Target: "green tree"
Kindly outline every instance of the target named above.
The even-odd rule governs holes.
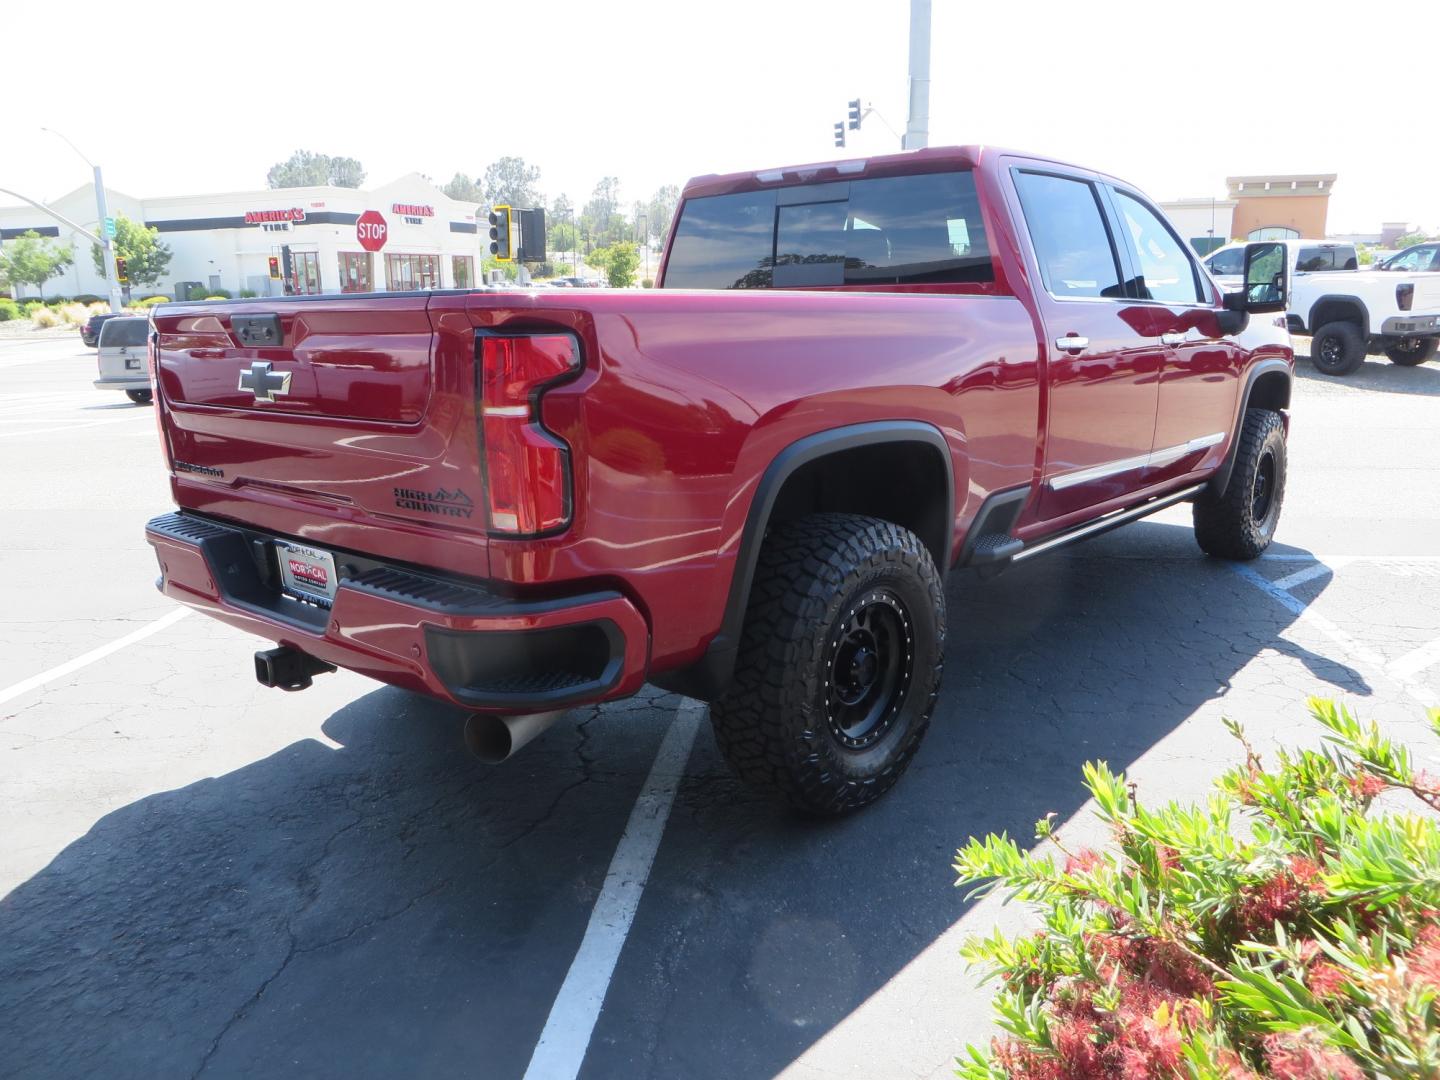
[[[647,213],[649,235],[657,241],[663,241],[666,236],[679,199],[679,187],[672,184],[663,186],[654,193],[649,201]]]
[[[1394,246],[1396,250],[1402,250],[1409,247],[1428,242],[1432,238],[1420,231],[1399,236],[1394,242]]]
[[[543,198],[538,189],[541,174],[538,167],[528,165],[522,157],[506,156],[499,159],[487,167],[479,186],[484,195],[482,201],[488,205],[506,205],[529,208],[543,206]]]
[[[73,255],[68,249],[44,239],[33,229],[0,247],[0,276],[16,285],[33,285],[39,290],[42,300],[44,283],[61,272],[73,262]]]
[[[150,286],[157,284],[167,271],[172,254],[171,249],[158,238],[158,230],[133,221],[121,213],[115,216],[116,235],[113,241],[116,257],[126,259],[127,275],[131,285]],[[96,270],[102,277],[108,277],[102,248],[92,244],[92,256]]]
[[[267,184],[272,189],[308,186],[330,185],[357,189],[365,181],[366,173],[358,159],[297,150],[288,160],[272,165],[267,174]]]
[[[607,247],[625,238],[628,228],[626,220],[620,210],[620,188],[618,177],[604,177],[596,186],[580,217],[582,232],[588,234],[592,242],[598,247]]]
[[[634,284],[636,271],[641,261],[636,245],[627,241],[620,241],[606,247],[597,248],[586,257],[586,263],[605,272],[608,283],[611,287],[620,288],[628,287]]]
[[[484,194],[478,180],[458,171],[454,176],[442,189],[448,197],[459,201],[479,203],[484,201]]]

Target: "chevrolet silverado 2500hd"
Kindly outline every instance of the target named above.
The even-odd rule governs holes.
[[[1188,500],[1200,548],[1221,558],[1253,559],[1270,543],[1283,501],[1293,357],[1283,327],[1286,275],[1279,245],[1258,242],[1245,251],[1245,289],[1226,298],[1152,202],[1119,179],[1032,155],[973,146],[697,179],[685,187],[655,290],[441,291],[165,304],[154,312],[150,359],[176,511],[148,523],[165,594],[278,644],[255,658],[260,681],[293,690],[336,664],[471,710],[466,740],[484,757],[502,759],[567,707],[632,694],[647,681],[709,701],[720,746],[743,778],[814,814],[840,814],[863,806],[893,785],[921,743],[940,687],[946,623],[944,575],[960,567],[1001,568]]]

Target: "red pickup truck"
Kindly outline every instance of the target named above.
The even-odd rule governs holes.
[[[684,191],[654,290],[442,291],[166,304],[154,311],[150,359],[176,511],[148,523],[166,595],[278,644],[255,658],[262,683],[296,690],[336,664],[471,710],[466,739],[483,758],[502,759],[571,706],[630,695],[648,681],[707,701],[720,746],[743,778],[816,815],[850,812],[887,791],[918,749],[941,685],[947,571],[1012,564],[1187,500],[1201,548],[1219,557],[1252,559],[1270,543],[1283,500],[1293,356],[1282,325],[1287,281],[1279,244],[1249,245],[1244,290],[1225,297],[1153,203],[1119,179],[1036,156],[972,146],[696,179]]]

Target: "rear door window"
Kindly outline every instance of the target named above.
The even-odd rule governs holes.
[[[1025,218],[1046,287],[1056,298],[1123,298],[1124,294],[1117,256],[1093,184],[1084,179],[1017,170],[1015,177]]]
[[[769,192],[702,197],[685,201],[668,260],[664,285],[668,288],[789,288],[890,284],[977,283],[993,281],[993,265],[972,173],[963,171],[778,188]]]

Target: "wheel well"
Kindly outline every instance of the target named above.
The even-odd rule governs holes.
[[[1368,333],[1368,314],[1363,304],[1351,297],[1322,297],[1312,306],[1309,321],[1309,327],[1312,333],[1328,323],[1340,321],[1353,323],[1358,327],[1363,335]]]
[[[1291,391],[1291,379],[1287,372],[1271,371],[1258,376],[1253,385],[1246,403],[1246,408],[1260,408],[1278,411],[1289,407]],[[1243,424],[1243,413],[1240,422]]]
[[[915,440],[867,445],[833,452],[805,463],[788,476],[777,495],[766,525],[771,526],[813,513],[832,512],[863,514],[888,520],[914,532],[925,545],[942,573],[948,565],[951,534],[947,495],[948,475],[943,459],[932,445]]]

